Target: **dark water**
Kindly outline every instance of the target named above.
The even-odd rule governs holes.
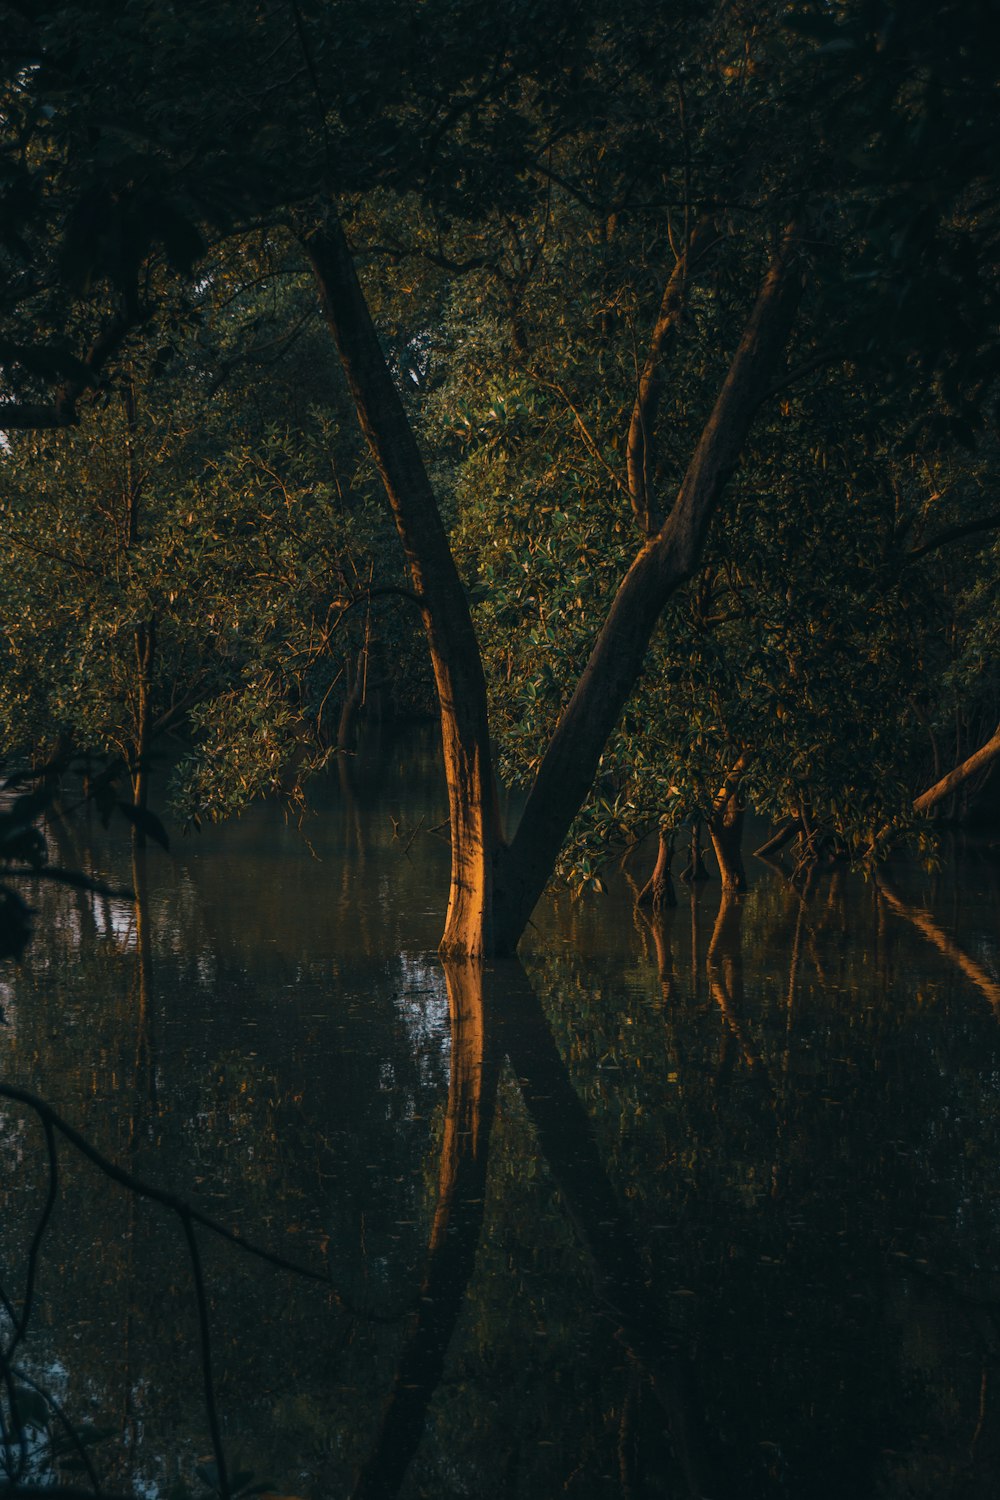
[[[991,1497],[1000,1492],[1000,1006],[997,863],[986,853],[954,851],[936,876],[896,867],[885,890],[842,873],[821,876],[805,894],[760,864],[748,896],[720,908],[717,882],[699,889],[656,929],[634,914],[624,879],[604,898],[553,898],[538,915],[520,966],[446,977],[434,955],[447,890],[442,795],[432,754],[410,743],[360,772],[353,798],[331,782],[302,835],[273,809],[146,857],[135,872],[139,901],[45,888],[35,894],[39,933],[23,969],[3,983],[2,1082],[37,1092],[117,1166],[322,1278],[307,1282],[198,1229],[218,1418],[232,1488],[270,1480],[282,1495],[474,1497]],[[174,1210],[125,1192],[63,1141],[54,1209],[41,1241],[29,1328],[13,1361],[47,1396],[0,1460],[44,1484],[89,1485],[58,1411],[84,1436],[87,1456],[109,1493],[207,1495],[195,1466],[212,1458],[195,1285],[185,1227]],[[27,1107],[0,1100],[2,1288],[17,1308],[50,1184],[44,1131]],[[128,850],[76,823],[56,855],[127,887],[134,880]]]

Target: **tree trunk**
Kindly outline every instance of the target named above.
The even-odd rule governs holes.
[[[742,843],[745,809],[735,793],[728,797],[722,811],[715,814],[709,821],[709,830],[724,890],[740,892],[746,890],[747,882],[742,853]]]
[[[441,952],[454,957],[513,953],[548,880],[571,823],[590,789],[603,749],[640,674],[653,628],[669,598],[695,569],[711,519],[790,334],[801,290],[795,234],[788,232],[776,252],[669,516],[626,573],[581,677],[546,750],[512,845],[503,845],[489,746],[485,679],[470,612],[422,457],[382,352],[339,218],[332,210],[321,223],[299,224],[300,238],[316,278],[326,319],[334,336],[362,427],[384,484],[420,605],[439,698],[452,844],[451,893]]]
[[[640,674],[654,627],[670,597],[692,574],[700,556],[708,526],[790,334],[801,293],[801,277],[797,267],[796,236],[789,231],[773,257],[756,302],[667,520],[638,556],[621,583],[583,673],[546,750],[515,835],[502,858],[498,875],[496,932],[499,952],[513,951],[548,880],[570,825],[590,789],[604,747]]]
[[[365,652],[361,651],[356,661],[352,656],[348,658],[347,668],[348,689],[338,722],[336,746],[337,750],[346,753],[354,747],[358,712],[361,707],[366,663]]]
[[[152,680],[156,647],[155,620],[152,618],[136,627],[135,636],[136,671],[136,730],[133,763],[131,769],[132,807],[140,814],[146,810],[148,798],[148,762],[150,749],[152,718]],[[137,821],[132,827],[133,841],[137,848],[145,847],[146,838],[141,822]]]
[[[660,914],[663,910],[677,907],[677,898],[671,870],[676,834],[672,828],[661,827],[659,831],[657,857],[653,872],[637,898],[636,904],[640,906],[650,905],[654,914]]]
[[[969,757],[913,801],[913,812],[918,815],[925,814],[977,772],[985,768],[1000,755],[1000,725],[991,738]]]
[[[678,330],[682,319],[690,270],[715,234],[715,221],[707,217],[695,227],[684,253],[680,255],[668,280],[650,338],[647,354],[639,379],[626,442],[626,463],[629,495],[637,522],[646,535],[654,534],[664,520],[657,503],[655,481],[655,428],[662,383],[661,368],[667,346]]]
[[[493,868],[501,839],[488,735],[485,677],[466,596],[457,571],[426,469],[381,349],[339,218],[332,211],[322,223],[302,229],[301,239],[316,278],[325,316],[336,342],[361,425],[385,487],[420,607],[439,700],[451,833],[451,891],[441,950],[443,956],[488,956],[494,949],[493,910]]]
[[[703,860],[701,838],[701,822],[699,818],[692,819],[688,862],[681,874],[681,879],[687,884],[707,881],[710,877]]]

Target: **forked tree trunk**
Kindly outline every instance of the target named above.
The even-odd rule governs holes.
[[[652,535],[662,523],[663,515],[659,513],[655,480],[655,436],[657,413],[662,387],[662,366],[667,346],[677,335],[685,307],[687,287],[693,266],[716,234],[715,219],[705,218],[696,226],[684,251],[678,258],[664,290],[658,314],[651,332],[645,361],[638,379],[635,399],[626,441],[626,465],[629,494],[636,520],[645,535]]]
[[[546,750],[511,847],[503,846],[489,745],[485,679],[469,608],[421,455],[383,355],[339,219],[332,210],[322,222],[300,225],[300,238],[311,265],[364,432],[385,486],[422,613],[439,699],[452,840],[451,893],[441,952],[449,957],[512,954],[550,875],[570,826],[590,788],[604,747],[640,674],[652,632],[670,596],[695,570],[708,525],[789,337],[801,290],[795,235],[787,233],[775,255],[668,518],[643,549],[624,578],[581,677]]]

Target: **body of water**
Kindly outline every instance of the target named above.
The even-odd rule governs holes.
[[[1000,999],[996,854],[952,850],[936,875],[895,864],[877,883],[836,869],[798,890],[779,870],[757,863],[747,895],[721,903],[717,880],[694,889],[659,923],[636,914],[625,874],[601,897],[546,899],[524,944],[523,964],[445,975],[435,955],[448,890],[443,785],[430,743],[407,741],[368,757],[321,790],[302,830],[271,808],[133,861],[124,837],[79,820],[53,832],[54,859],[101,876],[118,896],[41,885],[33,946],[0,989],[2,1082],[39,1096],[131,1181],[189,1204],[220,1228],[310,1272],[308,1279],[129,1189],[56,1135],[57,1181],[40,1119],[26,1104],[0,1099],[1,1329],[12,1350],[0,1463],[30,1481],[166,1499],[271,1482],[282,1496],[511,1497],[762,1497],[994,1497],[1000,1460]],[[206,1353],[227,1477],[216,1472]]]

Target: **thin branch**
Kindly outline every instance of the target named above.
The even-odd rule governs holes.
[[[25,1089],[12,1085],[0,1084],[0,1097],[19,1103],[34,1111],[43,1122],[47,1121],[88,1160],[113,1181],[137,1196],[157,1203],[183,1217],[186,1212],[194,1222],[245,1252],[279,1269],[285,1270],[332,1289],[335,1299],[339,1301],[339,1294],[332,1288],[329,1275],[309,1268],[266,1250],[198,1210],[179,1197],[137,1177],[105,1156],[40,1097]]]
[[[393,245],[374,243],[359,247],[356,253],[359,262],[378,256],[387,256],[394,264],[407,259],[422,259],[454,275],[465,275],[479,270],[488,269],[506,279],[497,267],[486,256],[475,256],[460,260],[455,260],[440,250],[434,251],[426,247]]]
[[[73,571],[96,575],[100,572],[97,567],[81,558],[75,559],[45,547],[16,532],[7,530],[4,534],[4,541],[16,547],[20,547],[35,555],[57,563]],[[2,417],[3,407],[0,405],[0,429],[2,429]]]
[[[842,360],[846,357],[843,351],[835,350],[819,353],[789,370],[783,377],[770,385],[763,399],[768,401],[777,393],[794,385],[812,373]]]
[[[915,560],[950,543],[975,534],[993,531],[1000,529],[1000,513],[995,513],[987,517],[974,521],[958,524],[943,530],[926,542],[908,551],[905,556],[908,561]]]
[[[615,486],[623,493],[627,493],[627,488],[613,468],[604,457],[596,440],[590,431],[581,413],[561,384],[531,372],[531,378],[540,386],[550,390],[559,396],[573,417],[588,450],[607,472]]]
[[[140,303],[134,291],[123,296],[123,310],[117,313],[97,337],[76,371],[57,386],[50,405],[16,402],[0,403],[0,431],[27,429],[41,430],[73,426],[77,421],[77,403],[86,390],[96,388],[104,368],[125,341],[129,333],[149,320],[153,310]]]
[[[222,362],[218,373],[209,386],[205,397],[212,400],[234,371],[242,365],[253,363],[269,366],[277,363],[298,338],[307,326],[317,315],[317,309],[311,305],[288,331],[272,339],[241,352]]]
[[[649,341],[646,357],[638,381],[626,442],[628,492],[636,519],[645,535],[657,530],[663,519],[657,512],[653,490],[656,417],[661,386],[660,367],[669,341],[678,331],[684,311],[689,273],[694,262],[705,254],[715,236],[715,221],[706,217],[695,228],[677,260],[665,286]]]
[[[200,1211],[185,1200],[137,1177],[105,1156],[40,1097],[20,1087],[0,1083],[0,1097],[22,1104],[36,1113],[43,1122],[47,1121],[87,1159],[109,1178],[136,1196],[157,1203],[182,1217],[189,1215],[192,1221],[242,1251],[274,1267],[326,1287],[338,1307],[352,1317],[379,1324],[396,1324],[411,1306],[409,1302],[402,1309],[384,1313],[358,1309],[334,1286],[328,1272],[320,1272],[267,1250]],[[11,1304],[4,1298],[8,1313]]]

